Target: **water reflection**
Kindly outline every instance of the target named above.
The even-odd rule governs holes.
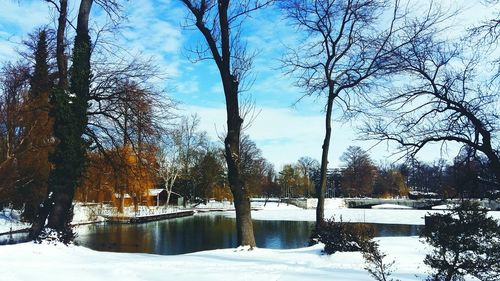
[[[15,244],[19,243],[24,242],[27,240],[28,234],[26,233],[14,233],[12,234],[6,234],[0,235],[0,245],[6,245]]]
[[[137,252],[167,255],[179,254],[207,250],[233,247],[236,245],[235,220],[221,215],[207,214],[202,214],[191,217],[140,224],[103,224],[82,226],[77,228],[78,236],[76,242],[81,245],[95,250],[121,252]],[[310,232],[314,225],[314,222],[296,221],[254,221],[254,229],[257,246],[263,248],[286,249],[306,246]],[[373,224],[375,231],[375,236],[407,236],[418,235],[421,226],[409,225],[393,225]]]

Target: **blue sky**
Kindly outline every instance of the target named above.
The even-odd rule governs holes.
[[[264,156],[276,165],[278,169],[284,164],[295,162],[300,156],[308,156],[319,159],[324,132],[323,99],[307,98],[292,107],[296,100],[302,96],[302,92],[293,85],[293,78],[285,76],[281,70],[279,61],[285,49],[284,44],[293,46],[299,43],[297,35],[286,23],[275,10],[269,9],[257,13],[245,23],[243,39],[247,41],[249,49],[257,51],[259,55],[255,58],[253,73],[255,81],[249,91],[244,95],[250,95],[255,101],[259,114],[250,128],[246,131],[262,150]],[[189,59],[190,53],[188,49],[195,46],[202,38],[197,30],[184,27],[186,11],[178,0],[143,0],[139,1],[124,1],[125,13],[127,20],[122,26],[121,35],[113,39],[125,46],[128,52],[152,58],[167,78],[156,82],[161,87],[167,89],[170,96],[181,102],[180,107],[184,114],[197,113],[201,118],[201,127],[214,139],[224,128],[225,119],[224,100],[219,77],[213,62],[204,61],[193,64]],[[43,0],[0,0],[2,4],[2,13],[0,13],[0,62],[17,59],[16,50],[21,47],[19,43],[26,34],[38,26],[46,24],[54,25],[54,13]],[[345,122],[338,121],[338,116],[333,122],[333,133],[331,142],[330,167],[336,167],[341,165],[339,157],[349,145],[358,145],[369,150],[375,161],[394,161],[395,157],[389,157],[394,150],[384,143],[373,148],[374,142],[356,141],[355,129],[359,121]],[[464,15],[468,19],[485,15],[485,7],[462,0],[458,1],[445,0],[440,2],[459,2],[469,6]],[[419,158],[428,161],[439,159],[439,146],[422,151]],[[104,14],[97,10],[93,16],[94,27],[101,26],[106,20]],[[70,1],[73,5],[70,9],[75,15],[77,1]],[[456,152],[452,148],[449,155],[442,155],[446,158],[452,157]]]

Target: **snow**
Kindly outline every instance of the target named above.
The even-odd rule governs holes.
[[[445,210],[428,210],[406,209],[365,209],[343,208],[329,208],[325,207],[325,218],[329,218],[333,217],[338,221],[341,216],[343,221],[348,222],[374,223],[385,224],[401,224],[422,225],[426,224],[424,218],[427,214],[445,212]],[[259,220],[273,220],[296,221],[315,221],[316,209],[303,209],[292,205],[272,203],[267,203],[266,207],[258,211],[252,211],[252,219]],[[487,213],[495,219],[500,219],[500,211],[491,211]],[[235,212],[226,212],[225,215],[229,217],[235,217]]]
[[[457,204],[445,204],[441,205],[437,205],[432,207],[431,209],[436,210],[450,210],[458,206]]]
[[[0,255],[2,262],[2,280],[37,280],[40,276],[54,281],[64,280],[165,280],[166,276],[170,280],[250,280],[351,280],[364,281],[373,280],[363,268],[364,264],[361,254],[357,252],[339,253],[329,256],[321,254],[321,245],[301,249],[285,250],[255,249],[251,251],[236,249],[222,249],[175,256],[164,256],[139,254],[99,252],[76,246],[53,245],[27,243],[14,245],[3,246]],[[393,237],[378,239],[382,250],[388,254],[388,261],[396,260],[394,277],[403,280],[422,280],[428,270],[422,262],[426,250],[416,237]]]
[[[413,209],[410,207],[401,205],[391,204],[378,204],[380,205],[375,205],[370,208],[374,209]]]
[[[424,225],[424,217],[429,211],[424,210],[404,209],[395,210],[383,209],[361,209],[339,208],[325,208],[325,218],[335,217],[337,221],[341,216],[343,221],[350,222],[382,223],[385,224],[409,224]],[[252,212],[252,218],[258,220],[273,220],[296,221],[315,221],[316,211],[315,209],[302,209],[292,205],[280,204],[277,207],[276,203],[268,203],[269,207],[267,207],[262,210]],[[227,212],[226,215],[231,217],[235,217],[235,212]]]
[[[100,206],[99,204],[95,204],[87,203],[88,204],[80,203],[76,203],[73,208],[74,213],[72,223],[74,225],[92,223],[105,221],[103,217],[98,215]]]
[[[22,243],[24,244],[1,246],[0,255],[2,262],[0,279],[13,281],[47,279],[54,280],[112,280],[119,278],[126,280],[201,280],[245,280],[249,281],[276,280],[348,280],[364,281],[373,280],[365,270],[362,256],[359,252],[339,253],[329,256],[321,254],[322,245],[290,250],[277,250],[258,248],[251,251],[244,249],[222,249],[171,256],[163,256],[148,254],[100,252],[79,246],[50,245],[46,244]],[[423,262],[426,253],[430,251],[429,247],[421,242],[418,237],[384,237],[375,239],[379,242],[381,251],[387,254],[387,263],[395,260],[393,278],[403,280],[424,280],[430,270]],[[382,223],[423,224],[423,216],[430,212],[444,212],[439,210],[428,211],[409,209],[353,209],[328,207],[324,210],[326,217],[341,216],[344,221]],[[265,207],[260,203],[261,210],[252,212],[253,219],[314,221],[315,209],[302,209],[292,205],[268,202]],[[499,211],[488,213],[498,219],[500,215]],[[234,216],[234,212],[225,212],[225,215]]]
[[[20,212],[11,208],[4,208],[4,209],[0,211],[0,234],[3,233],[25,229],[30,227],[30,225],[26,223],[23,223],[19,221],[20,217]]]

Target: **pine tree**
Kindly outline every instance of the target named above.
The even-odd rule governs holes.
[[[487,210],[481,208],[477,202],[463,201],[460,205],[451,211],[446,213],[437,213],[429,215],[428,218],[430,223],[426,225],[421,235],[427,243],[433,247],[432,251],[426,255],[424,262],[434,270],[428,280],[442,280],[446,281],[457,280],[461,280],[465,274],[469,274],[481,280],[488,281],[499,280],[500,276],[500,223],[496,220],[488,215]]]

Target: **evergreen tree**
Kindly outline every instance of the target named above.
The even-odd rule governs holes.
[[[35,60],[34,69],[30,79],[30,90],[24,102],[23,114],[21,118],[23,125],[24,147],[19,154],[19,178],[17,182],[20,198],[26,205],[24,216],[25,219],[31,220],[35,217],[36,208],[47,194],[47,181],[50,170],[50,164],[48,160],[48,155],[53,148],[52,137],[52,119],[49,115],[49,95],[52,85],[52,81],[49,75],[47,34],[47,30],[40,30],[38,34],[37,44],[34,53]]]
[[[499,280],[500,276],[500,225],[498,221],[487,215],[487,211],[479,207],[477,202],[462,201],[462,204],[450,212],[442,214],[436,213],[429,216],[428,219],[431,223],[425,226],[421,236],[429,244],[434,247],[431,253],[427,254],[425,258],[424,263],[430,266],[434,271],[428,280],[442,280],[446,281],[457,280],[462,280],[464,275],[469,274],[481,280],[490,281]]]

